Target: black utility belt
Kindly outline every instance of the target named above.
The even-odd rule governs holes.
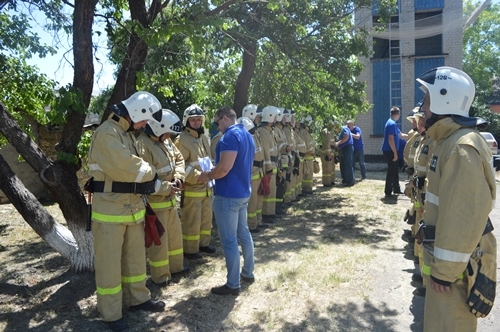
[[[112,182],[111,189],[111,193],[121,193],[144,194],[151,194],[155,192],[155,187],[157,176],[151,181],[143,183],[127,182]],[[87,182],[84,187],[85,190],[91,192],[104,192],[105,182],[103,181],[94,181],[92,177]]]
[[[301,152],[299,152],[299,156],[301,157],[305,157],[306,154]]]
[[[256,167],[262,168],[263,166],[263,160],[259,161],[255,161],[254,159],[253,164],[253,166]]]
[[[416,234],[416,238],[419,242],[420,243],[433,243],[435,240],[435,233],[436,227],[432,225],[426,225],[423,219],[419,223],[419,227],[417,232]],[[483,236],[493,231],[495,229],[494,228],[489,217],[488,218],[485,228],[483,232]]]
[[[277,162],[278,158],[277,156],[271,156],[270,158],[271,162]]]

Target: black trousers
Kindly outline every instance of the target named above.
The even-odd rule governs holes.
[[[399,181],[399,176],[398,161],[393,161],[394,155],[392,151],[382,151],[386,159],[387,165],[387,170],[385,186],[385,195],[390,195],[394,192],[397,193],[401,192]]]

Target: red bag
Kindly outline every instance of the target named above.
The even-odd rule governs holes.
[[[270,185],[271,175],[265,174],[262,178],[258,190],[258,194],[264,196],[268,196],[270,193]]]
[[[148,202],[146,205],[145,228],[145,244],[146,248],[150,248],[153,243],[157,246],[161,245],[161,241],[160,238],[164,235],[165,231],[164,227],[158,219],[156,214]]]

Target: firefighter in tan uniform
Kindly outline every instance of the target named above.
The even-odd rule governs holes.
[[[337,140],[338,134],[339,136],[341,126],[341,122],[335,117],[331,122],[331,126],[332,128],[330,132],[331,134],[330,143],[330,147],[332,151],[333,158],[332,163],[332,172],[331,183],[332,185],[336,185],[336,166],[340,161],[340,150],[335,144]]]
[[[273,133],[275,137],[278,150],[278,166],[276,180],[277,187],[276,192],[276,214],[285,214],[285,211],[283,207],[285,192],[286,194],[286,173],[288,172],[289,164],[289,156],[290,148],[287,141],[283,123],[284,113],[284,108],[278,108],[279,112],[276,117],[276,121],[273,129]]]
[[[258,227],[257,210],[258,206],[257,204],[258,196],[260,196],[262,202],[262,195],[258,195],[258,190],[263,173],[263,156],[260,139],[255,135],[255,128],[254,123],[250,119],[245,117],[237,118],[238,123],[242,124],[249,133],[252,134],[255,146],[255,152],[252,170],[252,180],[251,184],[252,188],[251,196],[248,203],[247,212],[248,226],[251,233],[256,233],[260,231]]]
[[[244,107],[242,111],[242,117],[245,117],[251,120],[255,128],[251,130],[256,148],[254,159],[254,165],[252,169],[252,193],[249,202],[249,211],[253,211],[255,210],[256,226],[260,227],[264,227],[262,219],[263,199],[263,195],[259,193],[258,189],[260,185],[264,172],[263,166],[264,160],[264,152],[262,146],[262,141],[259,134],[256,129],[260,123],[262,111],[256,104],[249,104]],[[254,224],[253,213],[248,215],[248,221],[249,227]],[[250,208],[250,205],[255,203],[255,208]]]
[[[334,159],[333,151],[331,146],[332,134],[331,130],[329,130],[327,123],[320,133],[321,143],[321,153],[322,175],[322,183],[324,187],[332,187],[332,173],[334,173],[334,163],[333,159]]]
[[[476,127],[485,123],[484,119],[469,117],[469,110],[475,94],[475,86],[469,76],[460,70],[450,67],[439,67],[425,73],[417,79],[426,94],[422,108],[425,114],[428,134],[437,142],[427,174],[427,186],[425,206],[425,219],[422,223],[417,236],[423,247],[423,264],[422,268],[427,284],[424,313],[424,331],[450,332],[455,331],[468,332],[477,330],[477,317],[484,317],[490,312],[494,300],[496,287],[497,253],[496,242],[488,216],[496,198],[496,187],[494,173],[491,163],[492,157],[490,149]]]
[[[404,219],[409,225],[419,225],[416,223],[415,202],[415,189],[413,185],[413,178],[415,171],[414,163],[416,150],[419,145],[422,138],[419,134],[415,117],[415,113],[419,110],[420,106],[413,109],[407,117],[407,120],[412,123],[412,128],[408,133],[408,140],[403,152],[403,156],[406,167],[404,172],[407,174],[408,178],[407,184],[405,188],[405,195],[411,199],[411,205],[407,210]],[[414,241],[414,233],[406,229],[402,238],[407,242]]]
[[[421,138],[420,143],[415,151],[414,164],[414,168],[415,170],[413,179],[411,180],[414,196],[413,198],[416,220],[411,229],[413,238],[417,235],[420,220],[424,219],[424,214],[425,192],[426,188],[425,181],[428,170],[430,158],[432,155],[436,144],[429,135],[426,134],[425,129],[425,116],[423,112],[418,112],[414,114],[418,124],[417,129]],[[424,288],[427,286],[424,283],[422,271],[421,267],[423,266],[422,257],[422,248],[416,240],[414,243],[414,255],[418,257],[421,275],[414,275],[412,279],[423,284]],[[417,295],[425,295],[423,290],[417,290]]]
[[[296,175],[295,184],[296,182],[296,195],[297,199],[303,195],[302,190],[302,183],[305,165],[305,160],[306,144],[305,140],[301,131],[301,126],[300,122],[295,120],[295,117],[293,120],[296,137],[296,145],[298,152],[296,155],[294,166],[293,174]]]
[[[220,131],[215,135],[213,136],[210,142],[212,164],[215,164],[215,157],[216,159],[215,152],[216,146],[221,137],[222,137],[222,133]]]
[[[283,129],[285,133],[286,139],[290,148],[290,151],[288,155],[288,169],[285,177],[286,181],[284,203],[288,204],[296,199],[295,190],[295,178],[293,172],[295,156],[297,153],[295,132],[293,126],[291,125],[293,114],[291,109],[284,109],[284,115],[282,121],[285,124]]]
[[[189,271],[188,267],[184,267],[182,229],[176,205],[175,194],[181,190],[184,179],[185,168],[183,156],[170,139],[170,134],[177,134],[181,132],[182,125],[177,115],[170,110],[162,109],[162,119],[158,122],[151,120],[138,138],[139,152],[142,158],[156,168],[159,179],[166,182],[169,186],[170,191],[162,195],[148,195],[148,201],[156,213],[166,232],[161,238],[161,245],[147,248],[152,281],[157,284],[167,285],[172,275]]]
[[[98,310],[106,326],[113,331],[124,331],[129,327],[122,315],[122,303],[134,310],[144,310],[158,312],[164,310],[165,303],[152,301],[150,292],[146,286],[146,257],[144,223],[146,211],[143,194],[159,193],[167,191],[167,185],[158,180],[155,167],[146,162],[139,156],[133,131],[144,127],[149,120],[159,119],[161,106],[157,98],[147,92],[137,92],[126,100],[109,107],[112,112],[107,120],[97,128],[94,134],[88,155],[89,173],[92,177],[89,189],[93,193],[92,212],[95,260],[95,274]]]
[[[211,253],[215,253],[215,248],[210,246],[212,223],[212,206],[211,202],[212,188],[204,183],[198,183],[198,178],[202,172],[198,158],[206,158],[211,159],[210,144],[208,137],[205,133],[203,126],[205,117],[201,108],[197,105],[193,104],[187,108],[184,113],[183,123],[184,127],[182,132],[176,139],[175,144],[184,157],[186,169],[181,211],[181,219],[183,238],[184,256],[189,259],[198,259],[202,257],[200,252]]]
[[[308,115],[300,121],[302,125],[300,131],[305,142],[306,146],[304,161],[305,164],[302,182],[302,193],[307,195],[309,194],[313,194],[313,161],[314,163],[316,149],[314,140],[310,133],[310,127],[312,123],[312,116]]]
[[[270,190],[269,195],[264,195],[263,200],[263,207],[262,214],[264,222],[273,222],[272,218],[276,213],[276,179],[278,155],[278,149],[273,131],[273,125],[279,112],[277,108],[273,106],[266,106],[262,111],[262,119],[256,131],[259,133],[261,139],[264,158],[263,164],[264,174],[262,181],[269,181],[269,188]]]

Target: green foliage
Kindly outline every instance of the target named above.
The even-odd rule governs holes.
[[[90,147],[92,136],[92,132],[90,131],[83,131],[81,139],[77,147],[77,150],[78,158],[85,160],[88,154],[89,149]],[[88,164],[84,167],[88,168]]]
[[[61,87],[51,105],[50,110],[45,114],[48,120],[51,124],[58,125],[64,125],[66,122],[66,118],[69,112],[75,111],[81,114],[85,114],[87,109],[86,108],[83,101],[83,95],[81,90],[73,88],[69,83],[66,87]]]
[[[500,142],[500,126],[499,115],[491,112],[488,107],[489,99],[493,92],[492,89],[494,77],[500,77],[500,33],[500,4],[490,4],[477,18],[475,22],[468,28],[464,32],[464,47],[463,70],[470,75],[476,86],[476,97],[470,112],[474,116],[479,116],[488,120],[489,124],[486,130],[492,132],[496,139]],[[468,16],[480,4],[469,0],[464,3],[464,15]]]

